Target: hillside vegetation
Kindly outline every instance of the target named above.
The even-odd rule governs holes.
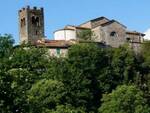
[[[144,43],[143,45],[141,54],[135,55],[133,51],[129,47],[124,46],[117,48],[99,48],[96,44],[92,43],[83,43],[74,45],[69,48],[68,55],[66,58],[47,57],[47,48],[39,48],[27,45],[26,49],[24,46],[15,47],[13,46],[14,42],[10,35],[5,35],[0,37],[0,113],[150,113],[150,46],[150,42]]]

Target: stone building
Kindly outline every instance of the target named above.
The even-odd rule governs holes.
[[[127,42],[131,43],[135,45],[138,45],[143,42],[143,38],[144,34],[139,32],[133,31],[129,31],[126,26],[115,20],[110,20],[105,17],[99,17],[101,18],[97,18],[84,23],[79,26],[84,27],[90,28],[93,31],[97,37],[95,40],[97,42],[102,42],[113,47],[120,47],[118,46],[122,45]]]
[[[68,48],[75,43],[73,42],[75,41],[71,41],[59,40],[48,40],[44,39],[46,40],[39,40],[36,42],[36,46],[39,47],[46,47],[48,49],[48,53],[50,56],[59,57],[65,57],[66,56],[68,52]]]
[[[37,9],[37,7],[33,7],[33,9],[31,9],[28,5],[26,8],[22,8],[18,13],[19,13],[19,31],[20,39],[20,43],[35,43],[36,41],[41,39],[44,38],[44,12],[43,8]]]
[[[45,46],[49,48],[49,52],[51,56],[61,56],[59,55],[65,56],[67,53],[69,47],[75,43],[80,43],[80,40],[78,36],[79,33],[85,30],[89,30],[93,32],[95,34],[96,38],[93,39],[94,42],[98,44],[98,43],[106,46],[113,47],[118,47],[126,43],[129,43],[134,50],[138,51],[142,42],[143,42],[143,38],[144,34],[139,32],[133,31],[128,30],[126,26],[119,22],[115,20],[111,20],[105,17],[101,17],[94,19],[88,21],[82,24],[77,26],[69,25],[66,26],[62,29],[56,30],[54,33],[54,40],[46,40],[44,34],[44,12],[43,7],[39,9],[35,7],[31,8],[28,5],[26,8],[22,8],[19,12],[19,27],[20,43],[29,43],[34,44],[37,46]]]

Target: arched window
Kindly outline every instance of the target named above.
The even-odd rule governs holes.
[[[40,22],[39,17],[36,17],[36,25],[39,26],[40,26]]]
[[[25,18],[23,18],[23,24],[25,27],[26,22],[25,24]]]
[[[32,16],[32,24],[38,26],[40,26],[40,22],[39,17]]]
[[[23,19],[21,19],[21,28],[23,25]]]
[[[111,37],[118,37],[118,34],[114,31],[113,30],[110,34]]]
[[[22,19],[21,20],[21,27],[25,26],[26,22],[25,24],[25,18],[24,18]]]
[[[31,19],[32,20],[32,24],[35,24],[35,17],[33,15]]]

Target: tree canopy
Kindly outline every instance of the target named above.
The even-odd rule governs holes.
[[[13,39],[11,35],[0,36],[0,112],[3,113],[100,113],[145,113],[149,113],[150,103],[150,54],[148,50],[150,46],[150,42],[143,43],[140,55],[135,54],[130,47],[123,46],[116,48],[101,48],[98,44],[91,41],[87,42],[83,42],[76,44],[72,45],[68,50],[68,55],[65,57],[56,57],[48,56],[47,52],[48,48],[45,48],[28,45],[23,45],[15,46]],[[83,34],[82,38],[83,37],[87,38]],[[91,35],[87,36],[86,36],[91,38]]]
[[[129,85],[121,85],[123,86],[118,86],[116,90],[112,91],[112,93],[108,94],[104,94],[102,99],[101,99],[103,103],[102,104],[100,108],[99,109],[99,113],[148,113],[150,112],[150,108],[148,106],[146,102],[146,98],[145,100],[143,92],[139,90],[136,86],[131,85],[127,86]]]

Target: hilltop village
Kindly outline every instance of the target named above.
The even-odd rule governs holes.
[[[129,30],[126,26],[116,20],[112,20],[105,17],[101,17],[94,19],[88,21],[76,26],[71,25],[67,25],[55,31],[54,32],[54,40],[48,40],[44,32],[44,8],[30,7],[28,6],[19,10],[20,45],[14,45],[14,40],[12,36],[8,34],[4,35],[0,35],[0,113],[150,113],[150,41],[143,40],[144,33]]]
[[[19,10],[19,26],[20,44],[25,43],[29,43],[29,42],[37,46],[45,46],[49,49],[50,55],[57,56],[61,55],[65,56],[68,50],[68,49],[72,44],[80,42],[80,37],[78,37],[78,34],[84,31],[89,30],[93,32],[95,36],[93,39],[94,42],[100,45],[114,47],[118,47],[128,42],[135,51],[138,51],[140,44],[143,42],[143,38],[144,34],[136,31],[131,31],[124,25],[116,20],[112,20],[105,17],[100,17],[88,21],[76,26],[72,25],[68,25],[54,32],[54,40],[49,40],[45,38],[44,31],[44,9],[35,7],[31,8],[28,6]]]

